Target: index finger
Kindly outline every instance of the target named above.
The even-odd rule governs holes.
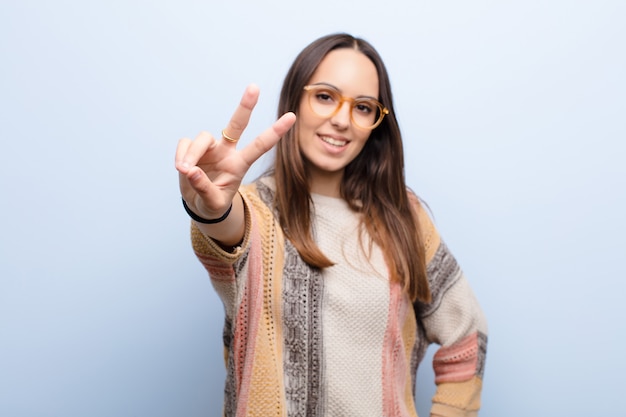
[[[224,130],[224,133],[229,137],[238,140],[247,126],[251,116],[251,114],[258,100],[259,94],[259,88],[255,85],[251,83],[246,89],[238,106],[232,116],[227,126]]]

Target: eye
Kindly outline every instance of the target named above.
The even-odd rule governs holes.
[[[365,100],[366,101],[357,101],[354,106],[355,110],[363,114],[370,114],[374,112],[375,112],[377,106],[373,102]]]
[[[318,102],[326,104],[333,104],[336,100],[336,95],[334,92],[326,90],[319,90],[315,93],[315,97]]]

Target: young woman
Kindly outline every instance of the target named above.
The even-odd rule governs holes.
[[[279,119],[244,149],[235,149],[258,98],[258,89],[250,85],[219,140],[204,131],[193,140],[182,138],[177,148],[176,161],[184,207],[192,218],[191,232],[194,251],[206,269],[225,307],[224,345],[227,373],[224,416],[416,416],[414,400],[416,370],[430,343],[441,345],[434,358],[437,388],[431,411],[432,416],[476,416],[479,408],[487,339],[486,321],[466,279],[417,198],[405,185],[402,140],[394,111],[388,74],[379,55],[368,42],[343,33],[317,39],[299,54],[285,78],[279,102]],[[251,185],[240,185],[251,164],[273,147],[276,151],[274,167]]]

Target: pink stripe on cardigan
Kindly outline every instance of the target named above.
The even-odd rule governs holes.
[[[461,382],[469,380],[476,375],[478,360],[478,333],[473,333],[451,346],[440,348],[436,353],[433,360],[433,365],[436,377],[435,378],[435,383],[456,382]]]

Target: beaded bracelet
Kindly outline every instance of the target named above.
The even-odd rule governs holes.
[[[199,216],[190,209],[187,204],[185,200],[181,196],[182,203],[185,210],[190,217],[194,220],[200,223],[207,224],[214,224],[219,223],[223,221],[227,218],[231,211],[233,206],[232,201],[226,212],[220,217],[216,219],[206,219]]]

